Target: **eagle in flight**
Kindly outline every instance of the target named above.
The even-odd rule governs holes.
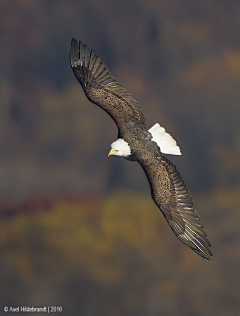
[[[81,42],[77,43],[76,39],[72,39],[70,51],[70,61],[73,72],[84,90],[86,96],[91,102],[96,104],[109,114],[116,124],[118,129],[118,139],[111,144],[109,155],[115,155],[123,157],[129,160],[136,161],[141,165],[148,179],[151,191],[152,198],[163,214],[172,230],[181,241],[206,260],[210,261],[212,254],[210,249],[211,245],[197,211],[194,207],[192,198],[184,182],[176,168],[164,154],[168,154],[181,155],[181,151],[176,142],[158,123],[148,130],[144,116],[137,101],[117,82],[109,70],[106,65],[96,53]]]

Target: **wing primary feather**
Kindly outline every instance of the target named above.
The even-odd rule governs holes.
[[[97,58],[92,71],[93,76],[95,77],[97,72],[99,69],[102,63],[101,59],[98,57]]]
[[[85,58],[84,55],[85,57],[84,50],[84,46],[82,42],[80,40],[79,45],[79,61],[81,66],[84,66],[84,62]]]
[[[97,57],[94,51],[91,51],[91,57],[90,58],[91,62],[90,60],[89,70],[92,74],[93,77],[93,69],[95,64],[97,60]]]
[[[88,69],[89,69],[90,57],[90,52],[88,47],[84,44],[84,51],[85,61],[84,66]]]
[[[79,59],[79,51],[77,41],[73,38],[71,42],[70,56],[71,66],[74,67],[77,63]]]

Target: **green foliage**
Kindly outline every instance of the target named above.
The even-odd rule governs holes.
[[[1,253],[0,292],[1,300],[6,304],[16,305],[21,304],[50,305],[55,304],[62,305],[67,314],[96,315],[130,315],[134,314],[151,315],[152,308],[165,315],[212,314],[224,315],[227,310],[233,314],[239,309],[238,290],[239,278],[236,274],[240,261],[239,253],[234,250],[240,247],[240,236],[238,230],[239,214],[239,188],[234,191],[217,191],[210,195],[194,197],[213,246],[214,257],[212,263],[207,263],[188,248],[180,243],[169,228],[162,215],[149,197],[128,193],[116,194],[104,200],[91,197],[78,200],[57,200],[50,208],[45,210],[40,208],[31,213],[21,212],[12,217],[1,217],[0,245]]]

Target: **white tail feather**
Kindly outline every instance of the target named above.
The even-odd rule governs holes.
[[[161,124],[157,123],[156,124],[152,126],[149,130],[149,131],[153,137],[151,141],[155,141],[160,148],[161,152],[165,154],[180,155],[182,155],[180,148],[177,144],[176,142],[170,134],[166,132],[164,128],[159,125]]]

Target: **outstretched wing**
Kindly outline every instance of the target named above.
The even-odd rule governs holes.
[[[72,39],[70,53],[70,58],[71,66],[76,77],[80,83],[88,99],[99,106],[109,114],[115,122],[121,136],[121,128],[130,122],[134,122],[141,130],[146,130],[146,122],[138,103],[115,79],[105,64],[101,59],[93,50],[90,51],[88,47],[81,42],[80,41],[78,46],[76,39]]]
[[[202,223],[196,210],[193,205],[192,198],[184,182],[176,168],[162,153],[159,157],[150,159],[140,159],[139,162],[143,168],[148,178],[151,189],[152,197],[155,202],[162,212],[168,223],[173,231],[180,240],[194,251],[205,259],[209,261],[211,260],[212,253],[210,249],[211,245],[208,239]]]

